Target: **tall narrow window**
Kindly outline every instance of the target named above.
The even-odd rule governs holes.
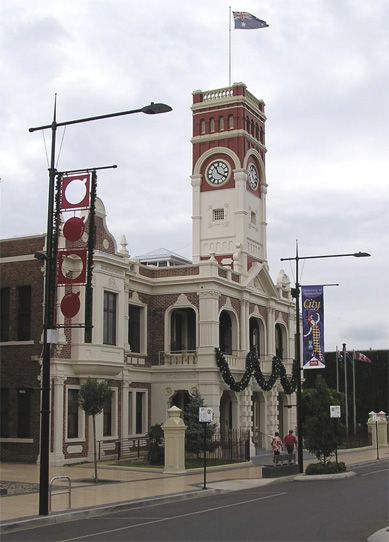
[[[29,438],[31,435],[31,394],[31,390],[27,389],[19,389],[17,396],[17,437],[22,438]]]
[[[17,288],[18,317],[17,324],[17,340],[31,340],[31,286],[21,286]]]
[[[68,389],[67,418],[67,438],[79,438],[79,407],[78,403],[79,391],[78,389]]]
[[[0,342],[4,342],[9,341],[10,314],[10,288],[1,288],[0,291]]]
[[[219,117],[219,131],[223,131],[224,129],[224,117],[220,116],[222,117]]]
[[[103,436],[112,436],[113,432],[112,433],[113,428],[112,419],[113,414],[112,403],[113,394],[112,391],[111,391],[106,400],[104,404],[103,413]]]
[[[228,120],[228,127],[230,130],[234,128],[234,119],[233,115],[229,115]]]
[[[141,351],[140,336],[141,338],[141,307],[133,305],[129,305],[129,312],[128,335],[128,341],[131,351],[134,352],[140,353]]]
[[[117,294],[112,292],[104,291],[104,304],[103,327],[103,344],[116,345],[116,312]]]
[[[0,437],[4,437],[4,438],[8,437],[8,424],[9,414],[8,410],[9,402],[9,389],[3,388],[0,391],[1,395],[0,396]]]
[[[145,414],[146,410],[145,405],[146,392],[136,392],[135,418],[136,434],[141,434],[145,432]]]
[[[201,134],[205,134],[206,130],[206,126],[205,121],[203,118],[200,122],[200,132]]]
[[[210,132],[214,132],[215,130],[215,121],[213,117],[211,118],[210,119],[209,124],[210,128]]]

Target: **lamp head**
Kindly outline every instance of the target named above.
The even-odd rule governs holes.
[[[143,113],[148,114],[157,114],[172,111],[172,109],[169,105],[161,103],[157,103],[151,102],[150,105],[144,106],[141,110]]]
[[[359,251],[359,252],[353,254],[354,257],[369,257],[372,256],[368,253],[367,252],[363,252]]]

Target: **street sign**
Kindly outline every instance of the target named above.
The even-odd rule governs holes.
[[[213,421],[213,409],[209,407],[200,407],[199,410],[199,420],[200,422],[209,423]]]
[[[340,405],[331,405],[330,408],[330,417],[333,418],[340,418],[341,416],[341,409]]]

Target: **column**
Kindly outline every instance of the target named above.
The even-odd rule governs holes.
[[[50,465],[61,466],[64,464],[64,456],[63,449],[65,432],[64,431],[64,407],[66,399],[64,392],[64,388],[65,376],[59,375],[54,377],[52,381],[53,399],[53,405],[51,415],[51,421],[55,421],[50,425],[53,429],[53,450],[50,454],[49,461]]]

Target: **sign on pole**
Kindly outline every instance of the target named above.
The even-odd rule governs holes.
[[[302,309],[303,331],[303,369],[312,369],[325,368],[324,357],[324,309],[323,286],[319,285],[312,286],[302,286]]]
[[[209,423],[213,421],[213,409],[209,407],[199,407],[199,420],[200,422]]]
[[[340,418],[341,416],[341,407],[338,405],[331,405],[330,408],[330,417],[333,418]]]

